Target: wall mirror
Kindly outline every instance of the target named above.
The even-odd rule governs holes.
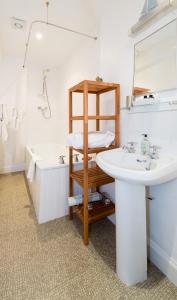
[[[135,45],[134,77],[133,94],[134,102],[138,101],[140,98],[147,99],[152,98],[150,99],[155,99],[155,93],[163,92],[168,90],[177,89],[177,53],[176,49],[177,43],[177,20],[174,20]]]

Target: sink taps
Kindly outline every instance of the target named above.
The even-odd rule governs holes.
[[[148,154],[146,162],[146,167],[145,167],[147,171],[150,171],[151,169],[152,162],[152,158],[150,154],[149,156]]]
[[[159,157],[158,151],[160,148],[160,147],[156,145],[152,145],[151,147],[150,145],[150,150],[148,155],[152,158],[150,159],[158,159]]]
[[[152,160],[157,160],[159,157],[158,153],[158,149],[160,149],[160,147],[155,145],[151,145],[153,146],[150,146],[150,150],[147,156],[146,166],[146,170],[149,170],[147,171],[151,170]],[[152,152],[151,150],[152,148]]]
[[[150,149],[148,153],[147,154],[145,159],[137,159],[137,162],[140,163],[145,163],[145,169],[148,171],[152,170],[151,169],[152,164],[152,160],[157,160],[159,157],[158,153],[158,149],[160,149],[160,147],[159,146],[153,145],[154,146],[150,146]]]
[[[121,148],[124,150],[129,153],[135,153],[136,151],[135,147],[136,143],[134,142],[128,142],[128,145],[125,145]]]
[[[79,154],[75,154],[73,155],[74,161],[75,162],[79,162]]]
[[[152,154],[148,154],[146,157],[146,159],[138,159],[136,160],[138,163],[145,164],[145,169],[148,171],[152,170],[151,169],[152,163],[152,159],[153,159],[151,155]]]
[[[66,156],[62,155],[60,156],[59,157],[59,163],[61,164],[65,164],[64,157]]]

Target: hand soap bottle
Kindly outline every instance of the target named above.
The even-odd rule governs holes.
[[[148,137],[148,135],[146,134],[142,134],[143,138],[141,144],[141,153],[142,155],[146,155],[149,154],[150,147],[150,143]]]

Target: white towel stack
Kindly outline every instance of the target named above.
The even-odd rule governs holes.
[[[104,147],[108,147],[114,142],[115,138],[115,134],[109,131],[105,132],[98,131],[94,132],[89,132],[88,137],[88,146],[89,148]],[[77,149],[83,149],[83,133],[73,133],[69,134],[67,141],[68,146],[71,146]]]

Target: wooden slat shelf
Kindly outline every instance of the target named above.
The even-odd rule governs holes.
[[[85,80],[81,82],[73,87],[68,91],[72,92],[83,93],[84,91],[84,84],[87,83],[88,83],[88,93],[95,94],[100,94],[115,90],[115,89],[119,87],[119,84],[109,83],[93,81]]]
[[[136,96],[142,95],[146,93],[150,92],[150,89],[148,89],[140,87],[134,87],[134,90],[133,95]]]
[[[116,116],[114,115],[110,116],[112,115],[108,116],[88,116],[88,120],[115,120],[116,118]],[[75,120],[84,120],[84,116],[74,116],[70,119],[74,121]]]
[[[97,166],[88,169],[88,188],[93,188],[110,183],[114,182],[114,179],[105,173]],[[84,185],[84,170],[79,170],[71,173],[71,178],[77,181],[80,186],[83,187]]]
[[[92,148],[88,148],[88,154],[98,154],[98,153],[106,151],[116,149],[114,148],[118,148],[114,145],[112,145],[108,147]],[[79,149],[73,148],[73,150],[82,154],[84,154],[84,150],[83,149]]]
[[[110,116],[112,115],[108,116],[88,116],[88,120],[115,120],[116,118],[116,116],[114,115]],[[70,118],[72,119],[71,120],[75,121],[80,120],[84,120],[84,116],[74,116]]]
[[[88,213],[88,223],[90,224],[98,221],[111,215],[115,213],[115,206],[113,202],[108,203],[110,204],[105,204],[105,202],[103,201],[100,201],[92,203],[92,208]],[[79,205],[74,207],[74,211],[78,216],[81,220],[83,223],[84,219],[84,212],[83,205]]]

